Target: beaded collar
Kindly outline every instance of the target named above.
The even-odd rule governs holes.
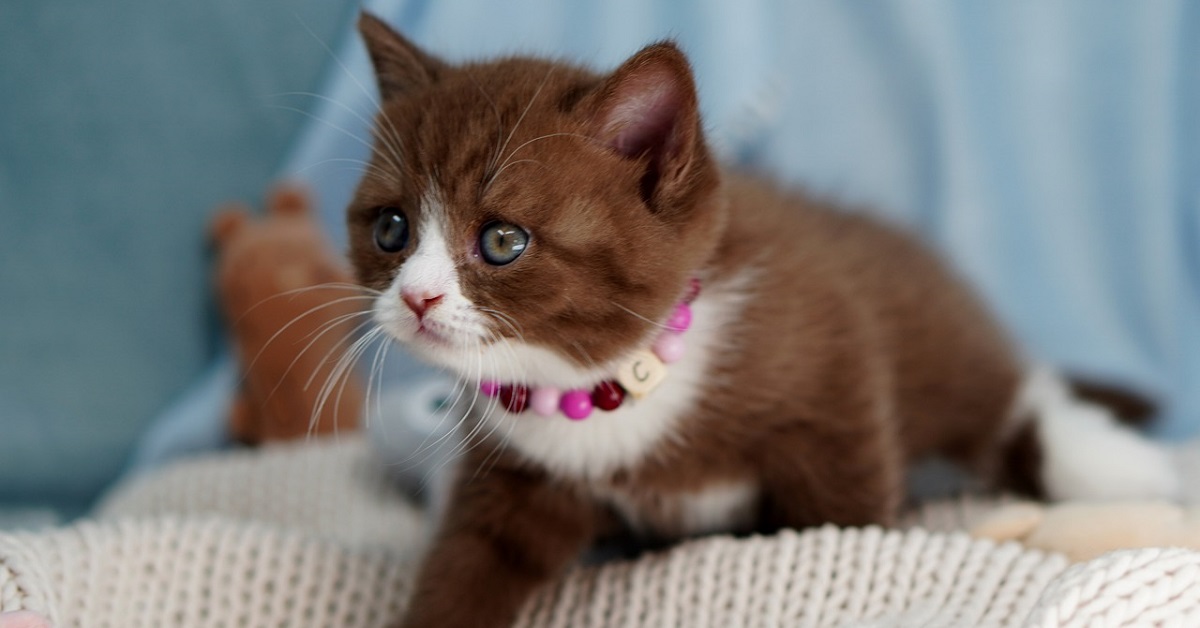
[[[613,378],[601,382],[591,389],[572,389],[564,391],[554,387],[531,387],[521,384],[503,384],[494,380],[480,381],[480,390],[485,396],[499,399],[500,404],[510,413],[521,413],[529,409],[542,416],[550,416],[560,412],[569,419],[578,421],[588,418],[596,408],[609,412],[620,407],[627,397],[641,398],[658,386],[666,376],[666,366],[682,358],[685,348],[682,335],[690,327],[692,320],[691,304],[699,294],[701,285],[698,279],[692,278],[685,298],[678,303],[663,326],[664,330],[656,339],[649,350],[643,349],[636,352],[619,368]]]

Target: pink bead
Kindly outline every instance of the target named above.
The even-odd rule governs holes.
[[[659,336],[652,348],[655,355],[665,364],[670,364],[678,361],[683,357],[685,350],[684,340],[680,334],[667,332]]]
[[[692,320],[692,312],[690,306],[685,303],[679,303],[666,323],[667,330],[678,332],[684,332],[690,327]]]
[[[499,393],[501,386],[499,382],[492,380],[484,380],[480,382],[480,390],[486,397],[494,397]]]
[[[542,416],[552,416],[558,411],[559,405],[560,391],[556,388],[552,387],[534,388],[528,403],[535,413]]]
[[[579,420],[586,419],[591,413],[593,409],[593,405],[590,394],[586,391],[580,390],[571,390],[562,395],[560,402],[560,409],[564,415],[573,420]]]

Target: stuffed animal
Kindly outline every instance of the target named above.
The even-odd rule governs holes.
[[[23,611],[0,612],[0,628],[51,628],[51,623],[44,617],[30,611]]]
[[[213,219],[211,233],[217,254],[215,280],[217,296],[232,337],[242,372],[240,389],[231,409],[231,431],[238,440],[251,444],[302,437],[308,434],[350,430],[358,426],[364,393],[359,374],[349,364],[350,335],[366,319],[368,299],[357,287],[339,255],[329,246],[313,218],[307,193],[295,186],[283,186],[269,196],[265,219],[254,220],[245,206],[233,205],[221,209]]]
[[[1067,502],[1056,504],[1041,504],[1030,502],[1018,502],[1004,506],[984,518],[970,530],[972,536],[1000,541],[1018,541],[1029,547],[1062,553],[1073,561],[1082,562],[1116,549],[1155,547],[1180,547],[1200,549],[1200,509],[1180,506],[1166,501],[1098,501],[1094,502]]]

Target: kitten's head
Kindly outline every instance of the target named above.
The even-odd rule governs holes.
[[[726,211],[719,198],[717,169],[705,145],[688,60],[671,42],[644,48],[608,76],[565,64],[521,57],[454,66],[427,54],[375,18],[364,13],[359,25],[376,71],[382,102],[376,125],[374,154],[348,211],[352,261],[362,284],[383,292],[374,305],[376,322],[418,355],[470,377],[568,387],[594,384],[630,351],[646,347],[685,290],[692,274],[713,254]]]

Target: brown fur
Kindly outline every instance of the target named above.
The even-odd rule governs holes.
[[[510,623],[529,594],[569,564],[591,541],[624,525],[606,496],[619,495],[652,522],[650,532],[668,537],[677,532],[669,496],[719,483],[750,480],[762,489],[750,527],[889,524],[903,499],[902,477],[910,460],[939,453],[998,480],[1037,460],[1009,454],[1003,444],[1015,438],[1014,452],[1031,444],[1032,433],[1006,434],[1006,419],[1022,370],[1001,330],[958,279],[915,241],[896,230],[741,174],[721,171],[704,144],[688,63],[671,43],[651,45],[610,75],[601,76],[564,64],[512,58],[453,67],[434,60],[369,15],[360,22],[384,91],[375,159],[349,210],[352,260],[364,284],[383,290],[405,256],[375,250],[370,232],[380,206],[402,207],[420,227],[418,202],[432,179],[448,198],[451,243],[465,291],[472,301],[507,312],[520,322],[526,341],[553,349],[583,365],[606,362],[645,342],[655,327],[614,302],[654,320],[663,320],[692,274],[719,288],[747,269],[755,272],[744,311],[723,334],[729,344],[705,379],[712,384],[688,417],[684,428],[643,460],[603,478],[559,477],[480,437],[463,468],[491,470],[459,476],[439,536],[421,571],[405,626],[502,626]],[[519,264],[493,268],[471,257],[471,243],[484,223],[498,218],[533,227],[533,243]],[[626,100],[665,84],[673,116],[644,147],[621,145]],[[501,169],[494,158],[504,138],[496,129],[516,129],[501,160],[519,150]]]

